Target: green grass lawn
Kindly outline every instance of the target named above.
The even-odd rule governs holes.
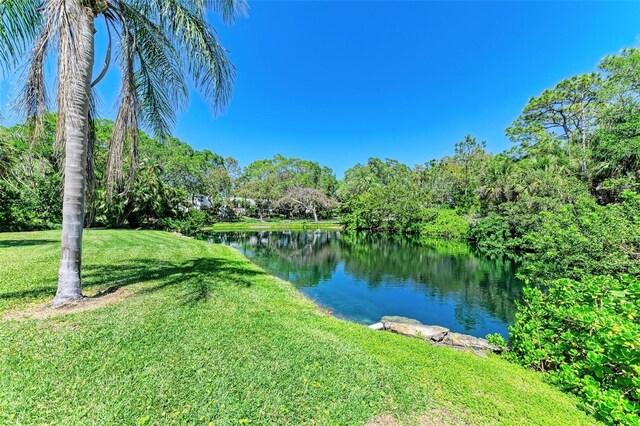
[[[378,332],[328,316],[286,282],[266,274],[233,249],[154,231],[120,231],[90,230],[85,233],[84,284],[90,295],[108,288],[126,287],[133,293],[130,297],[100,309],[39,320],[0,320],[0,424],[192,424],[361,425],[381,414],[392,414],[408,424],[432,416],[478,424],[526,424],[567,425],[596,423],[579,409],[576,400],[543,383],[541,376],[495,357],[486,359],[385,332]],[[4,313],[53,297],[56,283],[59,232],[0,233],[0,319]]]
[[[311,220],[269,220],[261,221],[251,218],[245,218],[241,221],[237,222],[223,222],[215,224],[205,229],[211,231],[226,231],[249,230],[335,230],[341,230],[343,227],[338,220],[322,220],[318,222]]]

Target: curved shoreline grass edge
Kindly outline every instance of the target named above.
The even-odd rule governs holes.
[[[129,288],[134,296],[100,309],[43,320],[0,321],[0,423],[131,424],[166,424],[183,422],[198,424],[363,424],[381,415],[391,415],[408,424],[430,416],[445,416],[449,421],[476,424],[597,424],[579,408],[578,400],[543,382],[542,376],[493,356],[487,359],[388,333],[381,333],[328,315],[286,281],[270,276],[233,249],[156,231],[86,230],[84,278],[87,294],[111,288]],[[57,230],[41,232],[0,234],[0,312],[53,297],[59,249]]]

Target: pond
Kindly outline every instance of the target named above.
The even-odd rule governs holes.
[[[268,272],[291,282],[302,292],[338,317],[365,324],[376,323],[382,316],[396,315],[414,318],[425,324],[445,326],[453,331],[481,337],[496,332],[507,338],[509,325],[513,322],[516,308],[514,302],[521,297],[522,282],[515,276],[518,268],[511,262],[491,260],[476,254],[467,245],[435,242],[431,244],[419,243],[409,237],[380,234],[321,231],[279,232],[281,231],[248,232],[216,232],[205,236],[209,241],[233,246]]]

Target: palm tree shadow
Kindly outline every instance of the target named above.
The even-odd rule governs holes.
[[[59,240],[39,239],[30,239],[26,240],[0,240],[0,248],[12,248],[24,246],[42,245],[47,244],[59,243]]]
[[[247,266],[245,262],[207,258],[196,258],[183,261],[161,261],[149,259],[134,259],[120,264],[98,265],[86,264],[83,269],[83,287],[87,290],[98,290],[91,298],[100,298],[123,288],[140,284],[142,294],[157,292],[169,287],[175,288],[175,296],[183,299],[184,303],[192,304],[207,300],[216,292],[231,286],[246,288],[253,286],[251,278],[266,273]],[[54,295],[56,290],[56,277],[52,276],[36,288],[12,292],[2,292],[0,286],[0,300],[37,299]]]
[[[183,261],[161,261],[146,259],[135,259],[119,265],[87,265],[84,269],[84,280],[86,288],[96,288],[101,289],[93,297],[98,298],[135,284],[143,287],[140,293],[145,294],[158,292],[169,287],[175,289],[174,296],[182,298],[185,304],[193,304],[207,300],[218,291],[225,287],[234,286],[242,288],[247,288],[253,285],[251,277],[265,274],[264,272],[247,267],[244,262],[224,261],[213,258],[196,258]]]
[[[53,278],[47,281],[46,285],[31,289],[19,291],[9,292],[3,291],[2,287],[0,287],[0,300],[6,300],[13,299],[11,300],[22,299],[29,300],[41,298],[48,296],[53,297],[57,289],[56,284],[56,280],[57,279]]]

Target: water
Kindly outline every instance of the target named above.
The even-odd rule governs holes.
[[[515,276],[516,268],[512,263],[490,260],[476,254],[466,245],[439,243],[428,245],[420,244],[408,237],[361,233],[307,231],[297,232],[215,232],[207,237],[212,242],[226,244],[236,248],[265,270],[291,282],[301,291],[337,316],[367,325],[378,321],[384,315],[398,315],[416,319],[425,324],[440,325],[455,331],[480,337],[497,332],[507,338],[509,325],[514,321],[515,301],[521,297],[522,283]]]

